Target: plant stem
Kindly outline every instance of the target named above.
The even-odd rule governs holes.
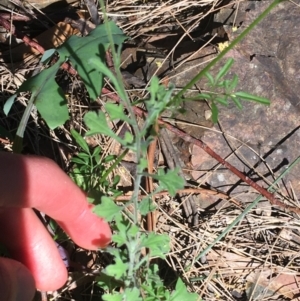
[[[137,174],[134,185],[134,189],[132,197],[133,204],[135,209],[134,212],[134,224],[138,226],[138,198],[141,180],[141,172],[138,167],[142,156],[141,147],[141,132],[138,124],[131,104],[123,84],[122,76],[120,71],[118,62],[119,60],[116,52],[114,46],[113,38],[109,26],[106,26],[107,34],[109,38],[110,42],[112,56],[114,65],[116,66],[115,71],[116,77],[119,83],[120,88],[119,94],[120,92],[119,98],[124,105],[133,121],[132,125],[135,136],[135,146],[136,156],[138,164],[137,170]],[[105,8],[104,0],[100,0],[100,5],[103,12],[104,19],[106,25],[108,20]]]

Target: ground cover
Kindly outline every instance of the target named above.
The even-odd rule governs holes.
[[[165,260],[159,261],[160,275],[171,292],[179,274],[186,282],[189,290],[198,294],[200,300],[297,300],[298,262],[299,241],[298,228],[298,212],[270,204],[268,200],[261,201],[206,254],[199,256],[244,210],[256,197],[258,193],[195,146],[162,129],[159,136],[159,148],[147,158],[154,163],[154,170],[160,167],[180,167],[187,186],[175,199],[165,192],[154,200],[157,206],[155,213],[148,215],[148,220],[143,229],[169,235],[171,250]],[[228,76],[236,73],[239,77],[239,88],[271,99],[271,107],[265,107],[260,104],[243,103],[244,109],[240,111],[233,105],[220,109],[218,127],[211,122],[209,103],[196,101],[183,103],[186,114],[171,115],[167,112],[162,117],[195,137],[204,141],[214,150],[261,186],[268,187],[297,156],[298,144],[297,51],[297,22],[300,17],[299,9],[293,3],[282,3],[242,42],[226,55],[236,60]],[[154,74],[158,75],[164,84],[175,83],[176,92],[200,71],[221,49],[252,22],[270,3],[251,2],[233,3],[176,1],[163,3],[149,2],[134,4],[117,1],[107,4],[108,17],[115,21],[130,38],[122,52],[122,63],[124,84],[130,99],[134,101],[145,98],[147,91],[145,87]],[[66,171],[74,175],[74,157],[82,151],[71,130],[84,135],[88,130],[83,120],[88,111],[103,110],[103,104],[111,101],[114,89],[108,82],[105,87],[108,92],[92,102],[79,77],[63,72],[57,75],[56,81],[63,87],[68,99],[71,118],[64,126],[51,131],[37,113],[32,114],[25,133],[23,152],[52,157]],[[112,260],[106,253],[88,253],[67,242],[65,246],[70,256],[70,282],[61,291],[43,294],[43,298],[86,300],[100,300],[103,291],[99,285],[99,271]],[[17,48],[1,53],[4,62],[1,66],[2,80],[1,100],[3,104],[17,89],[39,62],[38,56],[31,55],[28,48]],[[59,26],[59,31],[39,29],[39,33],[46,35],[37,41],[46,48],[54,47],[42,43],[55,36],[63,39],[61,34],[88,33],[99,20],[89,5],[90,13],[75,2],[66,6],[68,10],[61,17],[56,13],[58,3],[54,2],[51,7],[55,14],[47,13],[56,22],[64,20]],[[113,189],[129,193],[118,197],[119,203],[128,199],[133,188],[136,169],[136,153],[129,151],[122,159],[121,164],[106,178],[110,184],[117,175],[122,179]],[[22,94],[9,115],[1,117],[2,135],[2,148],[11,150],[13,138],[28,100],[28,94]],[[277,190],[288,205],[298,208],[298,167],[296,166],[278,185]],[[86,143],[91,150],[101,146],[103,158],[111,155],[120,156],[125,148],[115,140],[102,135],[86,137]],[[117,121],[110,126],[121,138],[128,129],[128,124]],[[189,90],[191,96],[207,89],[205,81],[201,81]],[[28,25],[27,35],[35,35],[33,27]],[[220,62],[211,73],[216,74],[224,62]],[[101,181],[101,190],[111,186]],[[35,9],[27,8],[26,14],[31,15]],[[60,43],[56,37],[52,44]],[[293,34],[285,34],[292,28]],[[91,17],[93,22],[84,22]],[[18,24],[20,30],[27,29]]]

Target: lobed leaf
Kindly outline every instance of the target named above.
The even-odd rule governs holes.
[[[177,169],[173,170],[168,170],[165,174],[162,169],[159,169],[159,174],[157,175],[150,175],[155,179],[159,180],[160,188],[163,189],[167,189],[171,196],[175,196],[177,191],[178,190],[183,188],[185,182],[183,178],[178,175],[178,171]]]
[[[88,36],[84,37],[72,36],[61,46],[57,50],[61,58],[65,60],[69,59],[74,67],[78,72],[81,78],[85,84],[91,99],[95,100],[99,96],[102,89],[104,75],[111,70],[104,64],[105,60],[105,53],[109,46],[109,35],[108,37],[106,26],[110,26],[110,31],[115,45],[121,45],[127,38],[114,22],[111,21],[106,24],[103,24],[95,28]]]
[[[169,252],[170,248],[170,240],[169,236],[165,234],[161,235],[151,232],[147,234],[144,234],[142,237],[141,246],[148,248],[150,252],[151,256],[156,257],[160,257],[158,258],[164,259],[166,255]]]
[[[101,199],[101,204],[97,205],[93,208],[93,212],[104,219],[109,222],[113,220],[115,216],[121,212],[122,209],[123,208],[116,205],[113,200],[112,201],[109,197],[103,196]]]
[[[99,111],[98,114],[95,112],[88,112],[84,117],[84,121],[90,130],[86,133],[87,136],[92,135],[99,134],[103,134],[114,138],[117,136],[116,135],[109,127],[106,120],[106,117],[102,111]]]
[[[192,301],[197,301],[199,298],[198,294],[188,292],[186,287],[183,281],[179,278],[178,279],[176,285],[175,290],[171,295],[170,301],[181,301],[185,300]]]

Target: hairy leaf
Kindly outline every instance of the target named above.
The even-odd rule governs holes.
[[[106,221],[112,221],[117,214],[122,210],[122,207],[117,206],[114,202],[114,201],[109,198],[110,197],[103,196],[101,199],[101,204],[97,205],[93,208],[93,212],[99,216],[103,218],[105,218]]]
[[[198,294],[188,292],[186,287],[182,280],[179,277],[176,284],[175,290],[171,295],[170,301],[181,301],[185,300],[192,301],[197,301],[199,298]]]

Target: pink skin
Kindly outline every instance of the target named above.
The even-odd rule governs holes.
[[[84,248],[92,250],[107,246],[111,239],[111,231],[107,223],[93,214],[84,194],[54,162],[44,158],[15,155],[0,152],[0,240],[8,249],[13,258],[24,264],[31,273],[34,279],[35,285],[38,289],[46,291],[55,290],[61,287],[67,281],[67,271],[60,257],[54,242],[31,208],[37,209],[54,218],[69,235],[75,243]],[[1,263],[0,259],[0,282],[1,280]],[[7,301],[15,300],[7,296]]]

